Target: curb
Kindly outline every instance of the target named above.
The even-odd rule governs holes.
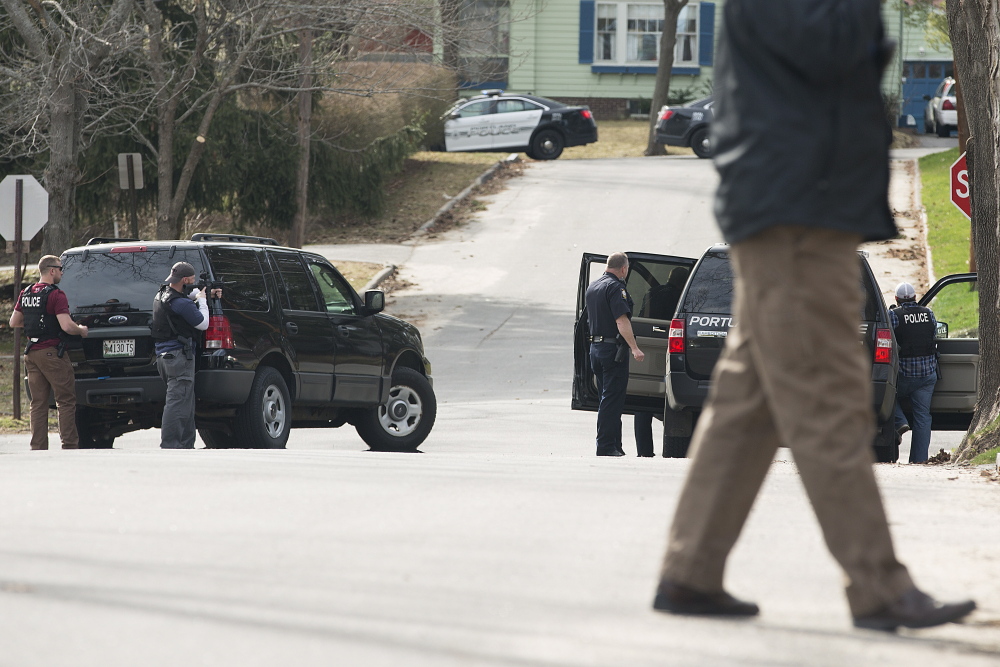
[[[933,266],[932,250],[929,241],[929,231],[926,207],[922,203],[922,180],[919,159],[913,159],[914,169],[913,195],[915,204],[919,212],[919,222],[923,236],[923,243],[925,250],[925,258],[928,287],[933,286],[936,282],[936,278]]]
[[[413,232],[409,240],[413,240],[428,233],[440,219],[443,215],[450,211],[453,207],[467,198],[474,189],[494,177],[497,171],[508,164],[521,161],[519,155],[515,153],[511,154],[494,164],[474,180],[471,184],[441,207],[430,219]]]
[[[397,266],[393,264],[386,264],[376,275],[372,277],[359,293],[363,296],[365,291],[377,289],[380,284],[395,273]]]

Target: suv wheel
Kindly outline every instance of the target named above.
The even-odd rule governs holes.
[[[264,449],[285,447],[291,426],[291,404],[286,384],[280,372],[272,367],[260,367],[257,372],[247,401],[238,409],[234,423],[235,440],[245,447]]]
[[[428,435],[436,418],[436,400],[431,385],[423,375],[413,369],[402,367],[394,370],[388,401],[384,404],[364,411],[355,424],[358,433],[372,451],[415,451]]]
[[[213,449],[223,449],[240,448],[237,438],[220,430],[198,429],[198,433],[205,444],[206,448]]]
[[[884,423],[878,426],[873,445],[876,461],[880,463],[895,463],[899,457],[899,445],[893,419],[891,416]]]
[[[79,449],[112,449],[115,438],[100,434],[105,430],[97,419],[99,411],[85,406],[77,406],[75,417],[79,438]]]

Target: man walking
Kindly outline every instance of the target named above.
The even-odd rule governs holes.
[[[195,399],[194,386],[195,364],[199,332],[207,329],[209,324],[208,306],[205,292],[194,287],[187,296],[185,288],[195,283],[195,268],[187,262],[177,262],[154,299],[151,331],[157,356],[157,368],[167,387],[165,404],[161,421],[161,449],[190,449],[194,447],[195,435]],[[212,298],[221,298],[222,289],[213,289]]]
[[[616,251],[608,257],[605,273],[588,286],[585,297],[590,338],[590,359],[600,397],[597,422],[597,441],[596,452],[598,456],[623,456],[621,415],[624,409],[629,372],[629,364],[626,347],[637,361],[644,360],[644,354],[635,341],[630,320],[634,303],[625,287],[625,279],[628,275],[629,265],[626,255]]]
[[[895,296],[898,307],[889,311],[890,320],[898,343],[900,360],[895,409],[895,429],[900,436],[911,428],[898,402],[903,398],[910,398],[913,419],[909,463],[927,462],[931,431],[930,405],[938,373],[936,338],[937,322],[931,309],[916,304],[916,292],[911,284],[903,282],[896,287]]]
[[[76,324],[71,318],[67,296],[58,287],[63,271],[61,259],[53,255],[44,255],[39,262],[39,282],[24,289],[20,294],[9,322],[11,327],[24,327],[28,340],[24,354],[24,363],[31,397],[30,406],[31,450],[48,450],[48,416],[50,391],[54,396],[56,403],[62,449],[78,449],[79,438],[75,420],[76,408],[75,380],[73,367],[62,340],[64,335],[88,336],[88,327]]]
[[[758,605],[733,598],[723,588],[724,568],[779,444],[790,448],[828,547],[846,574],[848,600],[855,626],[890,631],[899,627],[928,627],[959,619],[975,609],[974,601],[943,605],[916,588],[906,568],[896,558],[873,470],[870,447],[874,432],[869,365],[857,335],[861,308],[859,242],[892,237],[896,232],[887,203],[888,145],[879,79],[892,51],[884,41],[879,0],[730,0],[725,4],[715,70],[715,118],[711,129],[715,163],[721,177],[715,207],[720,228],[731,249],[735,278],[735,321],[713,375],[710,396],[692,438],[692,461],[676,510],[653,607],[674,614],[757,615]]]

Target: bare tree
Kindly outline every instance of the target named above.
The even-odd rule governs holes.
[[[5,155],[20,156],[47,153],[48,159],[43,178],[49,197],[49,215],[42,252],[57,253],[72,244],[71,227],[75,209],[75,189],[79,179],[78,156],[92,138],[101,132],[113,131],[113,109],[122,96],[117,86],[123,75],[115,59],[141,40],[141,34],[129,20],[133,0],[111,0],[99,3],[70,0],[0,0],[5,13],[0,18],[0,32],[17,34],[17,40],[4,40],[0,45],[0,125],[8,144],[0,148]]]
[[[971,227],[978,273],[979,319],[979,397],[970,429],[956,453],[959,460],[969,460],[979,453],[1000,445],[1000,431],[995,427],[1000,415],[1000,285],[1000,206],[1000,83],[996,66],[1000,59],[1000,8],[995,0],[947,0],[948,21],[955,60],[960,74],[969,134],[966,146],[969,171],[972,211]]]
[[[655,128],[657,121],[657,114],[661,107],[667,104],[676,43],[678,18],[683,8],[688,4],[688,0],[663,0],[664,12],[664,19],[659,54],[658,64],[650,110],[649,129],[647,147],[644,154],[648,156],[665,154],[665,147],[655,141]]]

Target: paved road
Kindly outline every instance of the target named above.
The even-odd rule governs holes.
[[[669,618],[648,609],[667,528],[687,460],[592,457],[593,415],[568,410],[571,364],[567,343],[580,251],[623,248],[696,255],[717,238],[707,205],[715,177],[704,160],[667,159],[541,163],[495,198],[476,224],[414,247],[383,249],[405,255],[405,271],[420,287],[398,297],[392,310],[421,320],[441,402],[439,423],[421,455],[369,453],[347,429],[293,432],[289,451],[159,451],[154,432],[127,436],[116,451],[31,453],[25,436],[0,437],[0,667],[100,665],[540,665],[995,665],[1000,654],[1000,584],[994,576],[1000,545],[996,516],[1000,486],[971,471],[936,467],[878,466],[900,554],[926,588],[947,597],[973,593],[984,605],[972,623],[895,637],[850,629],[838,570],[828,555],[791,462],[777,461],[730,564],[729,586],[763,605],[763,616],[749,622]]]

